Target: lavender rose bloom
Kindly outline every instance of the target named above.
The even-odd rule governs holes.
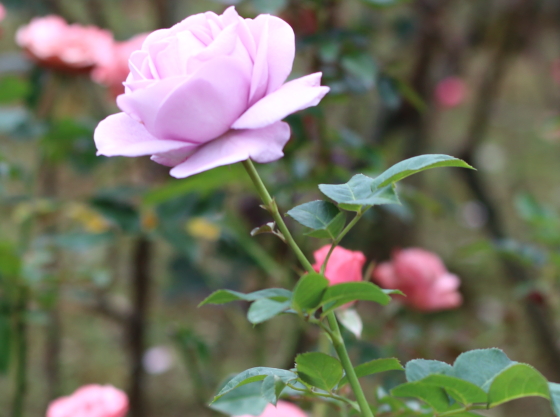
[[[283,156],[283,148],[291,136],[289,126],[281,120],[289,114],[318,104],[330,88],[320,86],[321,73],[313,74],[285,83],[291,71],[295,53],[294,31],[286,22],[274,16],[261,15],[254,19],[242,19],[231,6],[220,16],[210,12],[191,16],[169,29],[158,30],[149,35],[139,51],[133,52],[129,61],[130,73],[125,83],[125,93],[117,97],[117,104],[123,112],[108,117],[98,125],[94,136],[99,155],[132,157],[150,155],[155,162],[172,167],[171,176],[182,178],[216,167],[250,159],[262,163],[272,162]]]

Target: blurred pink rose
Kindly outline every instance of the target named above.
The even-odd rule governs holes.
[[[39,65],[60,71],[69,72],[88,72],[98,63],[111,54],[113,38],[111,32],[92,26],[83,26],[76,24],[69,25],[59,16],[51,15],[32,19],[29,24],[18,29],[16,36],[16,43],[23,48],[32,59],[36,61]]]
[[[262,163],[271,162],[283,157],[283,148],[290,137],[290,127],[280,120],[292,113],[318,104],[330,88],[320,86],[321,73],[309,75],[284,84],[291,71],[295,53],[294,31],[286,22],[274,16],[261,15],[254,19],[242,19],[232,6],[219,16],[211,12],[191,16],[169,29],[159,30],[149,35],[140,51],[133,52],[129,61],[130,73],[125,83],[125,93],[117,98],[117,104],[123,112],[108,117],[98,125],[94,136],[99,155],[132,157],[150,155],[155,162],[172,167],[171,176],[182,178],[217,167],[249,159]]]
[[[306,413],[294,404],[288,402],[282,401],[278,401],[276,408],[273,404],[268,404],[263,413],[257,417],[308,417]],[[240,416],[241,417],[253,417],[248,415]]]
[[[325,276],[329,281],[331,285],[355,281],[362,281],[362,270],[365,263],[366,259],[363,253],[358,251],[353,251],[337,246],[334,250],[330,257],[325,270]],[[314,252],[315,263],[313,267],[318,273],[330,249],[331,245],[327,245]]]
[[[436,89],[435,94],[437,102],[441,107],[448,108],[456,107],[463,103],[466,97],[467,90],[466,85],[462,79],[458,77],[447,77],[438,83]]]
[[[458,290],[461,281],[456,275],[449,273],[441,260],[437,255],[419,248],[402,249],[394,252],[391,262],[385,262],[378,265],[373,272],[373,279],[383,287],[389,289],[399,289],[407,296],[402,298],[403,303],[421,311],[434,311],[458,308],[462,303],[462,297]]]
[[[47,411],[46,417],[124,417],[128,411],[128,399],[125,393],[109,385],[86,385],[75,391],[72,395],[60,398],[51,402]]]
[[[5,19],[7,12],[5,7],[1,2],[0,5],[0,21],[3,21]]]
[[[142,44],[149,34],[139,34],[126,41],[113,43],[111,53],[104,57],[102,61],[98,62],[91,74],[93,80],[98,83],[107,86],[110,90],[113,96],[116,97],[124,92],[124,88],[123,83],[126,79],[129,73],[128,61],[133,51],[141,50]]]

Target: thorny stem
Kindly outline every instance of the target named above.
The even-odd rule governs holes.
[[[330,329],[330,336],[334,347],[345,371],[352,389],[357,400],[362,417],[374,417],[358,379],[344,343],[336,317],[334,312],[330,312],[327,316]],[[315,273],[313,267],[301,250],[293,238],[282,217],[275,202],[267,190],[251,160],[247,159],[243,164],[265,206],[274,218],[279,229],[285,237],[286,242],[295,253],[300,262],[309,273]],[[352,221],[341,234],[343,236],[349,229],[349,227],[357,222],[356,217]]]

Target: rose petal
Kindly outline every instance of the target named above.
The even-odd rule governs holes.
[[[97,154],[107,156],[121,156],[134,157],[161,153],[185,147],[186,143],[172,140],[161,140],[154,137],[147,131],[143,125],[133,119],[125,113],[118,113],[109,116],[99,123],[94,133],[94,140],[98,151]]]
[[[283,85],[280,89],[258,101],[241,116],[232,126],[235,129],[250,129],[261,128],[283,119],[290,114],[318,104],[323,97],[329,92],[329,87],[320,86],[321,73],[315,73],[289,82]]]
[[[283,148],[290,137],[290,129],[288,123],[278,122],[274,124],[261,129],[249,130],[232,130],[221,137],[199,147],[186,161],[172,169],[170,174],[177,178],[184,178],[216,167],[246,160],[250,158],[258,163],[267,163],[279,159],[283,156]]]
[[[129,87],[131,92],[117,96],[117,106],[123,111],[138,121],[142,121],[148,131],[154,133],[154,123],[159,110],[170,93],[188,81],[188,77],[173,77],[155,82],[144,88],[132,88],[132,83]]]
[[[266,93],[269,94],[275,91],[282,86],[291,72],[295,54],[295,36],[293,30],[290,25],[283,20],[277,17],[268,15],[260,15],[253,20],[248,22],[249,27],[255,39],[260,39],[264,36],[266,30],[267,46],[268,81],[267,83],[268,87]]]
[[[174,89],[159,107],[155,109],[157,113],[153,126],[142,119],[146,124],[146,128],[155,136],[170,139],[186,140],[192,142],[202,143],[216,138],[228,131],[232,123],[236,120],[246,107],[249,93],[249,69],[244,61],[234,57],[220,56],[210,61],[205,65],[185,83]],[[141,103],[147,107],[154,107],[149,103]],[[148,100],[153,94],[148,94],[144,100]],[[143,91],[154,89],[151,87]]]
[[[183,162],[196,151],[197,146],[187,146],[183,148],[175,149],[164,153],[160,153],[152,155],[151,160],[159,164],[170,167],[174,167],[178,165]]]

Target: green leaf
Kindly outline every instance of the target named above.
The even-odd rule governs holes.
[[[327,306],[325,306],[323,314],[325,314],[329,311],[349,302],[358,300],[367,301],[372,301],[383,305],[387,305],[391,301],[391,297],[384,292],[383,290],[373,283],[364,281],[360,282],[351,282],[333,285],[328,287],[325,292],[321,301],[321,305],[332,303]]]
[[[454,371],[452,366],[444,362],[433,360],[416,359],[418,360],[412,360],[407,363],[405,367],[405,374],[408,382],[415,382],[421,380],[430,375],[437,374],[454,376]]]
[[[247,415],[261,415],[268,403],[266,399],[262,397],[261,389],[262,383],[260,381],[247,384],[225,394],[208,406],[213,409],[232,416]]]
[[[551,396],[551,404],[554,412],[557,417],[560,417],[560,384],[556,383],[548,383]]]
[[[478,403],[488,403],[488,395],[478,386],[458,378],[446,375],[433,374],[421,380],[422,383],[435,386],[443,389],[455,400],[465,405],[470,405]]]
[[[375,205],[394,204],[401,204],[395,191],[394,187],[390,186],[372,190],[374,183],[373,179],[362,174],[358,174],[351,178],[349,182],[345,184],[336,185],[326,184],[320,184],[319,188],[322,193],[336,202],[337,202],[340,208],[351,211],[363,211],[362,207],[368,208]]]
[[[526,364],[515,364],[502,371],[500,374],[495,377],[490,387],[488,394],[490,407],[494,407],[512,400],[532,396],[539,396],[547,399],[551,399],[548,383],[544,376],[534,368]]]
[[[291,209],[287,214],[303,225],[312,229],[314,231],[307,234],[310,236],[321,238],[329,238],[334,240],[343,229],[345,222],[345,216],[334,204],[324,201],[318,200],[312,202],[306,203]]]
[[[383,372],[396,370],[400,371],[404,370],[398,359],[392,358],[386,358],[380,359],[373,360],[357,366],[354,369],[357,376],[359,378],[366,376]],[[339,388],[345,385],[349,382],[346,376],[339,382]]]
[[[244,371],[234,377],[227,383],[223,387],[220,391],[214,398],[212,402],[213,403],[226,394],[238,388],[250,383],[258,381],[262,381],[268,376],[273,375],[278,376],[282,381],[288,382],[297,379],[297,376],[294,372],[281,369],[262,367],[256,367]]]
[[[456,360],[453,367],[455,376],[470,382],[482,388],[485,392],[489,392],[490,387],[493,382],[494,378],[498,376],[503,370],[511,366],[516,363],[509,359],[503,351],[495,349],[487,349],[475,350],[463,353]]]
[[[248,311],[247,318],[252,324],[258,324],[266,321],[280,314],[290,308],[291,302],[290,300],[286,301],[277,301],[266,298],[262,298],[254,302],[250,307]]]
[[[341,379],[343,375],[343,368],[339,360],[327,354],[318,352],[299,354],[296,358],[296,367],[299,378],[308,384],[327,391],[331,391]]]
[[[247,294],[242,293],[230,290],[219,290],[214,292],[199,304],[198,307],[208,304],[225,304],[230,302],[242,300],[247,301],[254,301],[265,298],[272,299],[276,301],[286,301],[291,299],[292,294],[289,290],[278,288],[272,288],[270,289],[261,290]]]
[[[303,312],[303,311],[317,308],[320,304],[324,294],[329,285],[329,281],[323,276],[317,273],[309,273],[300,278],[295,288],[292,299],[292,308],[299,312]]]
[[[321,229],[312,231],[304,234],[307,236],[318,238],[325,238],[335,240],[343,229],[346,223],[346,214],[341,211],[327,226],[325,230]]]
[[[409,397],[421,399],[433,408],[436,412],[440,413],[449,409],[450,405],[448,397],[444,390],[435,386],[418,381],[419,382],[410,382],[398,386],[391,391],[391,395],[399,397]]]
[[[270,375],[265,378],[262,384],[261,391],[263,397],[270,403],[276,406],[278,400],[283,391],[287,385],[282,379],[275,375]]]
[[[459,167],[473,169],[475,169],[463,161],[450,156],[437,154],[431,154],[427,155],[423,155],[407,159],[396,164],[374,179],[372,190],[383,186],[384,187],[399,181],[409,176],[425,170],[440,167]]]

